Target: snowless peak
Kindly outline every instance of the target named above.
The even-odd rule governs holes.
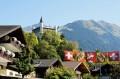
[[[102,20],[98,21],[92,20],[77,20],[79,21],[75,21],[62,26],[58,28],[58,32],[63,33],[67,39],[67,40],[71,41],[75,41],[78,42],[79,46],[79,48],[81,48],[85,51],[95,51],[97,49],[101,51],[106,51],[104,52],[113,51],[119,51],[120,53],[120,26],[117,25],[112,23],[107,22]],[[33,26],[35,27],[39,27],[39,22],[38,24],[34,24]],[[30,28],[31,27],[27,27],[26,29]]]
[[[115,24],[109,23],[102,20],[101,21],[87,20],[77,20],[79,21],[75,21],[71,23],[69,23],[63,26],[58,29],[59,31],[59,32],[63,33],[68,40],[71,41],[75,40],[76,41],[79,43],[79,47],[84,49],[86,51],[95,51],[95,49],[98,49],[104,51],[120,51],[120,40],[119,42],[120,38],[120,26],[119,26]]]

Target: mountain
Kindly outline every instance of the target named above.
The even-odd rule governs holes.
[[[95,51],[97,49],[99,50],[108,52],[109,51],[120,51],[120,26],[116,25],[117,24],[108,23],[104,21],[100,21],[88,20],[79,20],[71,23],[65,24],[67,25],[61,26],[58,30],[58,31],[64,34],[67,39],[67,40],[72,41],[76,41],[79,45],[79,47],[83,49],[85,51]]]
[[[85,20],[77,20],[79,21],[75,21],[71,23],[69,23],[58,28],[58,32],[63,33],[68,41],[76,41],[79,45],[79,47],[83,49],[85,51],[95,51],[97,49],[99,50],[108,52],[109,51],[119,51],[120,53],[120,26],[119,26],[115,24],[110,23],[103,21],[86,20]],[[22,28],[26,31],[31,31],[32,29],[32,27],[30,26]],[[36,28],[37,27],[39,27],[39,23],[32,25],[33,26]]]
[[[31,32],[33,28],[36,28],[40,26],[40,24],[38,22],[37,24],[33,24],[33,25],[22,28],[25,30],[23,31]]]

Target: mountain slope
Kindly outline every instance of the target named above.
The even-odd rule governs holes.
[[[33,28],[36,28],[40,26],[40,24],[38,22],[37,24],[33,24],[33,25],[22,28],[25,30],[23,31],[31,32]]]
[[[74,21],[76,22],[65,24],[67,25],[61,26],[58,30],[58,31],[64,34],[67,39],[67,40],[72,41],[77,41],[79,45],[80,48],[83,48],[84,51],[95,51],[95,49],[99,49],[99,50],[108,52],[109,51],[120,51],[120,27],[114,24],[109,23],[102,21],[86,20],[80,20],[78,21]]]

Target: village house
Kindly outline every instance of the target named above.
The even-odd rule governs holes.
[[[8,79],[17,78],[21,78],[22,76],[22,74],[20,74],[16,71],[12,70],[8,68],[8,62],[13,62],[14,60],[15,57],[16,59],[18,52],[22,52],[22,46],[23,48],[26,44],[26,42],[24,38],[23,32],[21,26],[17,25],[0,25],[0,79]]]
[[[77,79],[82,79],[82,78],[81,74],[88,73],[90,73],[89,69],[87,67],[83,62],[75,61],[63,61],[62,64],[63,66],[69,69],[73,69],[76,75],[77,75]]]
[[[98,64],[100,65],[96,65],[94,69],[91,69],[91,75],[95,76],[99,76],[100,79],[112,79],[110,75],[112,73],[111,70],[112,69],[114,69],[114,65],[116,65],[120,66],[120,64]],[[117,79],[120,79],[119,75],[118,77],[116,76]],[[115,72],[114,74],[116,74]],[[119,70],[119,69],[118,68],[118,70]]]
[[[56,67],[58,67],[62,66],[61,62],[56,58],[52,58],[54,59],[41,59],[33,60],[33,65],[35,68],[36,78],[44,78],[46,76],[46,72],[49,72],[49,69]]]

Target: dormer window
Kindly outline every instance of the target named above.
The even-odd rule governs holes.
[[[3,37],[1,41],[2,42],[6,42],[11,38],[7,35]]]
[[[40,64],[41,62],[40,61],[36,61],[35,64]]]

